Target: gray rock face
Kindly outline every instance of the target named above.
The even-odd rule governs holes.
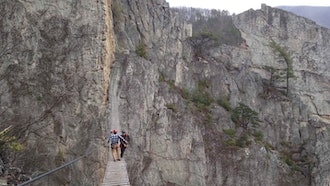
[[[58,166],[90,151],[93,151],[88,157],[82,160],[71,169],[67,169],[46,179],[48,184],[54,185],[67,184],[83,185],[99,183],[102,178],[107,156],[107,149],[102,146],[106,130],[105,109],[110,68],[114,46],[111,42],[111,27],[106,27],[106,22],[112,27],[112,19],[110,7],[111,1],[104,2],[98,1],[22,1],[15,0],[11,1],[0,1],[0,36],[0,124],[1,128],[12,125],[14,134],[24,146],[24,150],[18,153],[14,163],[24,171],[34,176]]]
[[[310,19],[313,20],[318,24],[325,27],[330,28],[330,25],[328,20],[329,18],[329,13],[330,7],[316,6],[280,6],[276,8],[278,8],[291,12],[300,16],[302,16]]]
[[[184,24],[179,22],[177,18],[164,8],[168,5],[161,1],[120,1],[126,16],[115,28],[118,46],[114,70],[120,74],[118,92],[119,110],[119,120],[125,130],[129,131],[133,140],[127,154],[127,159],[131,183],[138,185],[164,185],[168,184],[191,185],[329,185],[328,171],[325,167],[329,164],[328,124],[329,120],[329,83],[329,65],[327,61],[329,48],[329,30],[324,29],[305,19],[286,12],[263,5],[261,10],[245,12],[235,17],[235,23],[242,33],[247,47],[242,48],[226,46],[212,49],[199,61],[193,60],[190,47],[184,42],[187,36],[184,28],[175,33],[168,32],[176,29],[175,25],[165,22],[178,23],[183,28]],[[258,112],[261,125],[254,134],[235,125],[229,112],[214,102],[207,108],[200,107],[197,93],[202,86],[204,92],[199,92],[204,98],[209,96],[215,100],[227,97],[233,109],[241,102]],[[275,89],[269,93],[265,86],[271,75],[264,67],[269,66],[285,69],[285,64],[281,63],[278,55],[269,45],[273,40],[286,50],[292,58],[295,77],[290,80],[288,97],[281,93],[285,83],[277,82]],[[145,59],[135,54],[135,47],[140,39],[144,42],[149,57]],[[231,138],[225,131],[231,128],[237,132]],[[263,137],[261,141],[257,140],[258,131]],[[238,143],[238,146],[231,146],[230,142]],[[150,6],[159,5],[151,11]],[[164,50],[157,50],[159,45]],[[122,52],[123,47],[128,52]],[[160,19],[165,15],[167,19]]]
[[[104,138],[109,130],[118,124],[130,134],[131,142],[124,156],[128,166],[130,181],[133,185],[329,185],[329,109],[329,71],[330,35],[329,30],[318,26],[308,20],[278,9],[273,9],[264,5],[257,11],[250,10],[235,17],[235,24],[246,41],[244,47],[222,46],[208,50],[208,54],[197,59],[193,58],[192,50],[185,40],[191,36],[191,26],[174,13],[164,0],[86,1],[0,1],[0,107],[0,127],[14,126],[16,136],[27,148],[17,154],[15,164],[32,175],[54,168],[87,152],[93,153],[72,168],[47,179],[48,183],[80,185],[98,185],[102,179],[108,150],[103,146]],[[289,78],[289,87],[285,82],[277,81],[270,85],[272,75],[266,66],[281,70],[288,68],[281,57],[270,46],[271,41],[277,42],[292,58],[292,65],[295,78]],[[259,114],[260,126],[254,130],[250,125],[244,129],[232,121],[230,108],[235,109],[241,102]],[[290,91],[288,96],[282,94],[286,88]]]

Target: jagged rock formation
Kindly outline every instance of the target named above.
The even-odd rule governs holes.
[[[279,8],[293,13],[310,19],[315,21],[318,24],[325,27],[330,28],[329,13],[330,7],[314,6],[280,6],[276,8]]]
[[[107,157],[107,149],[102,145],[107,131],[105,112],[109,82],[110,65],[113,60],[114,43],[112,29],[111,1],[33,1],[0,1],[0,91],[0,121],[1,129],[10,125],[14,127],[12,135],[15,135],[24,146],[24,151],[15,154],[15,159],[9,159],[12,166],[20,167],[25,173],[34,176],[54,168],[79,156],[84,154],[88,151],[93,151],[87,158],[81,160],[80,164],[44,179],[48,184],[57,185],[76,184],[74,185],[94,184],[101,183]],[[14,156],[5,156],[1,158]]]
[[[148,184],[163,185],[170,184],[189,185],[329,185],[328,171],[323,168],[330,164],[326,154],[329,154],[327,127],[329,120],[329,96],[325,93],[329,90],[328,57],[329,31],[304,18],[263,5],[262,9],[256,11],[250,10],[235,17],[235,22],[246,42],[245,47],[224,46],[210,50],[207,56],[198,61],[193,59],[191,49],[185,42],[185,30],[178,30],[177,35],[165,35],[168,41],[160,46],[166,50],[156,50],[156,41],[165,41],[157,35],[154,28],[162,28],[158,32],[176,29],[171,25],[164,26],[166,22],[175,22],[175,15],[171,14],[160,1],[147,1],[143,3],[136,1],[113,1],[123,8],[124,16],[120,26],[116,27],[116,36],[128,34],[126,38],[120,37],[117,43],[129,43],[133,39],[133,45],[119,44],[114,70],[121,75],[118,97],[121,104],[120,120],[122,127],[130,131],[133,140],[127,159],[131,183],[138,185]],[[187,94],[193,95],[201,88],[205,97],[209,96],[215,99],[228,98],[233,108],[242,102],[258,112],[262,123],[258,129],[264,136],[262,142],[258,142],[257,138],[236,125],[230,118],[230,113],[216,103],[212,103],[209,109],[201,108],[196,104],[197,100],[187,98]],[[279,88],[268,90],[266,86],[271,75],[266,66],[285,68],[279,61],[279,57],[270,46],[272,40],[287,50],[293,61],[293,68],[296,78],[290,79],[290,96],[284,96]],[[246,143],[243,147],[233,148],[228,144],[230,136],[224,132],[229,129],[236,129],[235,142]],[[141,39],[146,45],[147,60],[135,54],[135,48]],[[168,14],[167,19],[150,19],[150,15],[158,18]],[[157,2],[162,4],[156,8],[150,9]],[[284,83],[278,82],[278,87],[284,87]],[[130,36],[131,32],[138,33]]]
[[[101,183],[108,151],[102,144],[103,138],[116,121],[131,135],[131,142],[125,156],[131,184],[136,185],[329,185],[329,105],[329,51],[330,31],[304,18],[265,5],[259,10],[250,10],[234,17],[234,22],[246,42],[239,47],[224,45],[209,49],[201,58],[195,58],[191,47],[186,40],[192,35],[191,24],[183,22],[180,16],[174,12],[164,0],[110,0],[91,2],[75,1],[71,2],[61,1],[1,1],[0,12],[1,16],[0,81],[1,125],[15,125],[16,134],[27,148],[17,156],[15,164],[32,175],[55,167],[91,149],[93,153],[73,170],[68,170],[51,178],[50,182],[56,184],[96,184]],[[240,102],[259,113],[260,126],[254,129],[249,124],[245,129],[233,121],[230,109],[237,108]],[[278,71],[287,69],[282,56],[271,47],[272,41],[278,44],[291,57],[295,78],[290,78],[289,86],[284,82],[273,80],[269,66]],[[286,87],[290,94],[282,93]]]

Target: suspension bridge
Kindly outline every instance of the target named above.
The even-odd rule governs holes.
[[[113,161],[111,152],[111,148],[109,148],[109,155],[106,169],[103,180],[101,184],[103,186],[127,186],[131,184],[129,180],[127,170],[127,165],[124,158],[121,159],[121,161]],[[116,129],[121,132],[120,122],[119,101],[120,99],[118,93],[118,86],[120,79],[120,68],[113,68],[111,75],[111,83],[112,87],[109,91],[110,103],[110,113],[108,117],[108,123],[110,124],[109,128]],[[89,151],[84,155],[80,156],[73,160],[63,165],[52,170],[42,174],[30,180],[17,185],[22,186],[30,185],[34,182],[50,175],[57,171],[67,167],[72,167],[75,163],[84,158],[88,158],[88,155],[93,151]]]
[[[130,185],[130,184],[127,172],[126,163],[123,157],[121,160],[122,161],[116,161],[114,162],[112,157],[109,157],[108,160],[107,166],[102,186],[126,186]]]
[[[109,154],[108,161],[107,165],[102,184],[100,185],[105,186],[129,186],[130,184],[126,167],[127,165],[124,158],[121,159],[121,161],[113,161],[113,159],[111,154],[111,150],[109,147]],[[89,152],[84,155],[77,158],[65,164],[54,169],[39,175],[23,183],[17,185],[20,186],[26,186],[31,185],[35,182],[44,178],[60,170],[71,166],[80,160],[87,157],[91,153]]]

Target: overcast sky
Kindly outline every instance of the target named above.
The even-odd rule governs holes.
[[[284,5],[290,6],[293,5],[298,5],[321,6],[330,6],[330,1],[328,0],[165,0],[170,3],[170,7],[185,6],[190,7],[194,7],[212,9],[228,10],[231,14],[233,13],[238,14],[242,12],[251,8],[255,9],[260,9],[262,3],[272,7]]]

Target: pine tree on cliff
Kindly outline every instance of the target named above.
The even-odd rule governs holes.
[[[295,77],[293,69],[293,61],[291,57],[286,49],[282,47],[277,43],[273,40],[270,43],[270,47],[272,48],[274,52],[278,54],[278,55],[282,60],[279,61],[285,60],[283,61],[285,62],[287,67],[284,70],[284,74],[285,74],[283,78],[285,78],[286,82],[286,96],[290,95],[289,94],[289,87],[290,83],[289,83],[290,78],[294,78]]]

